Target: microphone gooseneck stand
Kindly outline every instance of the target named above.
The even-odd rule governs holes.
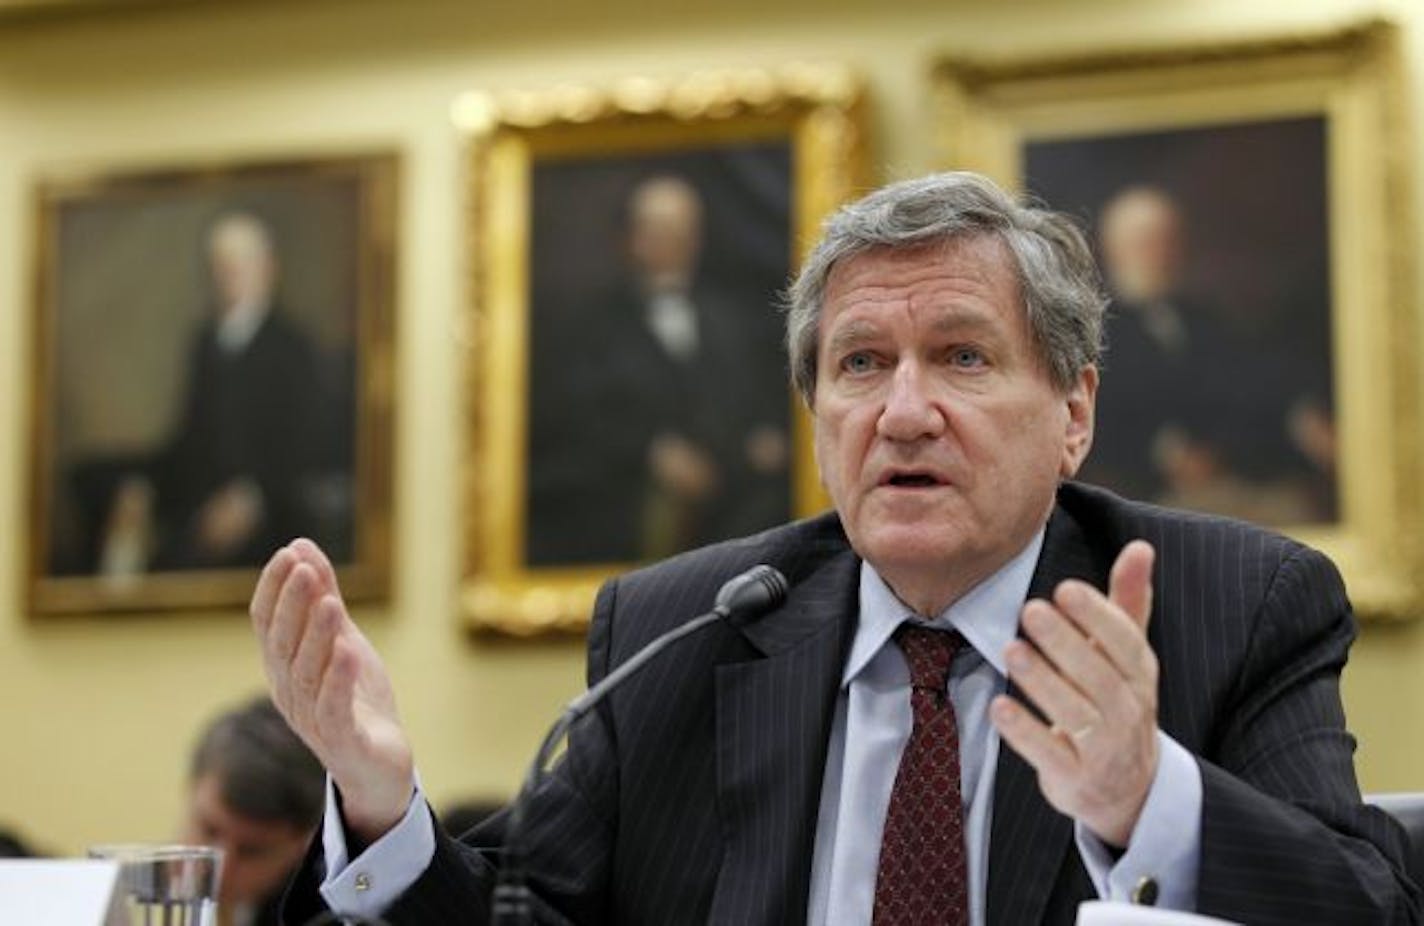
[[[511,808],[499,873],[492,901],[492,918],[496,926],[529,926],[532,922],[532,897],[527,883],[524,848],[522,842],[527,804],[548,775],[550,758],[578,720],[586,715],[612,692],[671,645],[711,624],[725,619],[740,628],[785,600],[789,585],[784,575],[772,566],[760,564],[734,577],[721,587],[716,596],[713,609],[657,637],[592,687],[569,702],[542,742]]]

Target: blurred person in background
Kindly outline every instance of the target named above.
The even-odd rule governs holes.
[[[274,926],[280,922],[278,911],[285,885],[302,858],[314,830],[323,815],[325,775],[318,761],[289,727],[265,695],[218,716],[202,732],[191,758],[187,815],[182,837],[185,842],[223,849],[219,907],[219,926]]]
[[[7,858],[30,858],[39,857],[40,853],[37,852],[14,831],[6,828],[0,828],[0,859]]]

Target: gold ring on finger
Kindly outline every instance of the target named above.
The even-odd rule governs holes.
[[[1089,723],[1070,731],[1054,723],[1049,730],[1052,733],[1066,738],[1073,743],[1076,744],[1091,734],[1096,728],[1096,724]]]

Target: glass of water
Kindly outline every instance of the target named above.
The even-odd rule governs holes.
[[[215,848],[183,845],[111,844],[91,847],[88,851],[89,858],[111,860],[119,863],[119,875],[116,890],[123,895],[119,906],[128,913],[128,926],[213,926],[216,921],[216,901],[221,871],[222,851]]]

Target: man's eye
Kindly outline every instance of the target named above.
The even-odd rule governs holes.
[[[870,353],[861,351],[850,354],[843,359],[841,363],[842,369],[846,372],[853,374],[867,373],[875,368],[875,362],[873,357]]]
[[[981,351],[973,347],[960,347],[953,349],[950,353],[949,358],[952,364],[957,367],[968,368],[980,366],[984,364],[984,357]]]

